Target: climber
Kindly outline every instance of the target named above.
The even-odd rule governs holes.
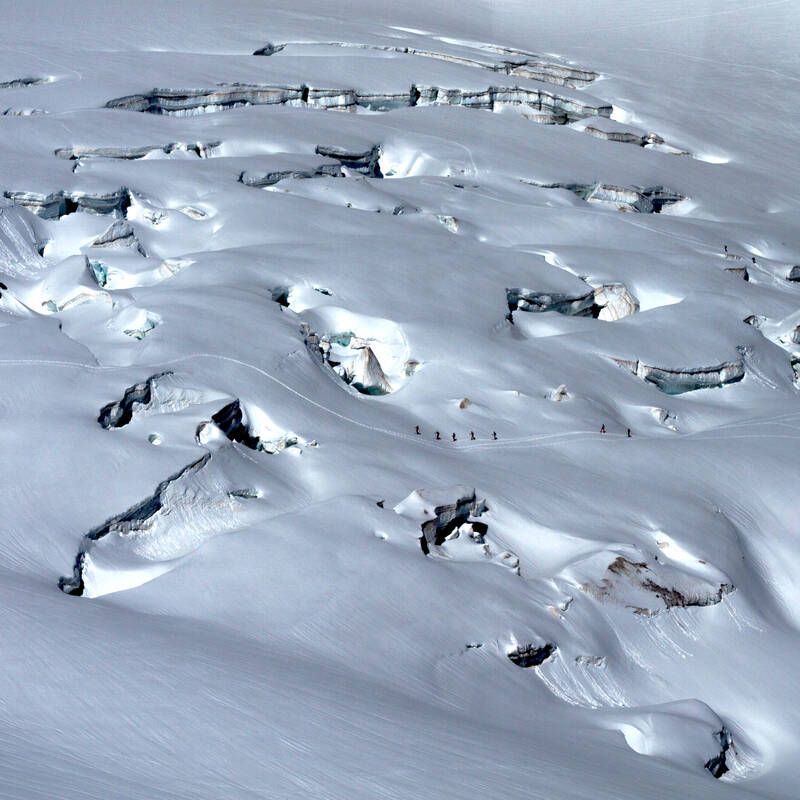
[[[420,426],[418,425],[415,426],[415,431],[416,435],[421,435],[421,433]]]
[[[435,438],[436,440],[440,440],[441,438],[440,432],[436,430],[435,434]]]
[[[753,257],[752,255],[751,260],[754,266],[755,264],[756,266],[756,259],[754,255]]]
[[[606,432],[606,428],[604,422],[601,426],[600,431],[601,434],[605,434]]]
[[[627,428],[627,438],[631,438],[631,429],[629,428]]]
[[[727,255],[728,255],[728,246],[726,245],[724,245],[724,254]]]
[[[470,431],[470,438],[472,441],[476,440],[476,437],[474,431]]]
[[[452,441],[455,442],[457,441],[456,433],[454,431],[452,434]]]
[[[498,438],[497,433],[493,431],[492,436],[493,440],[497,440]]]

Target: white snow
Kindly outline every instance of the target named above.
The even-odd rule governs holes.
[[[0,35],[0,476],[4,512],[0,535],[0,634],[5,645],[0,681],[0,796],[24,800],[412,799],[631,800],[680,797],[793,800],[800,777],[795,744],[800,727],[797,484],[800,292],[797,2],[717,0],[446,3],[291,0],[181,3],[4,2]]]

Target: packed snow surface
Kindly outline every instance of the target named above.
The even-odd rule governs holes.
[[[4,4],[0,37],[0,362],[3,424],[1,566],[0,797],[27,800],[256,800],[354,800],[796,798],[800,775],[798,444],[800,434],[799,5],[792,0],[720,0],[407,3],[294,0],[173,3],[41,2]]]

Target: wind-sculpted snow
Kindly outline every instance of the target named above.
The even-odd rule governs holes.
[[[668,7],[622,2],[458,4],[316,3],[85,4],[76,10],[43,0],[34,8],[8,8],[0,28],[0,346],[3,521],[0,532],[2,616],[0,796],[12,798],[255,800],[259,798],[561,800],[794,800],[800,769],[793,746],[800,728],[797,494],[800,370],[800,170],[790,133],[796,129],[796,4],[677,0]]]
[[[238,486],[230,483],[223,471],[216,469],[216,457],[208,453],[159,484],[153,494],[134,506],[85,534],[83,543],[76,558],[73,575],[60,580],[59,587],[67,594],[92,598],[142,585],[172,569],[180,559],[196,551],[208,538],[244,527],[254,518],[246,506],[259,498],[261,492],[250,486]],[[222,459],[230,462],[230,456],[226,454]]]
[[[196,387],[170,370],[154,374],[143,381],[126,388],[121,398],[106,405],[99,411],[98,422],[104,429],[120,428],[129,424],[136,417],[157,414],[174,413],[194,405],[199,405],[219,399],[223,394],[215,390]]]
[[[481,519],[488,510],[485,500],[478,498],[474,490],[456,486],[451,489],[431,490],[416,490],[394,508],[395,513],[413,522],[421,532],[419,539],[420,548],[425,556],[469,563],[488,561],[506,568],[519,575],[520,560],[515,554],[502,547],[489,533],[489,525]]]
[[[31,220],[26,217],[26,213],[21,207],[6,200],[0,202],[0,270],[6,276],[35,276],[44,266],[39,251],[39,240]]]
[[[664,610],[710,606],[721,602],[734,588],[727,577],[714,568],[697,562],[688,571],[685,565],[678,566],[655,559],[651,562],[632,559],[643,558],[641,553],[627,552],[618,556],[613,552],[601,552],[584,560],[569,569],[568,579],[578,584],[581,590],[602,601],[619,603],[638,614],[650,616]]]
[[[298,438],[291,433],[280,429],[262,410],[236,399],[227,404],[212,415],[210,422],[201,423],[197,432],[198,443],[207,444],[212,436],[209,428],[213,425],[230,441],[239,443],[250,449],[274,454],[298,444]]]

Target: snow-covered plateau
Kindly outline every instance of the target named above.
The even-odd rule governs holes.
[[[795,800],[800,783],[800,469],[800,4],[795,0],[464,0],[460,2],[292,0],[0,2],[0,384],[2,523],[0,527],[0,798],[11,800],[666,800]]]

